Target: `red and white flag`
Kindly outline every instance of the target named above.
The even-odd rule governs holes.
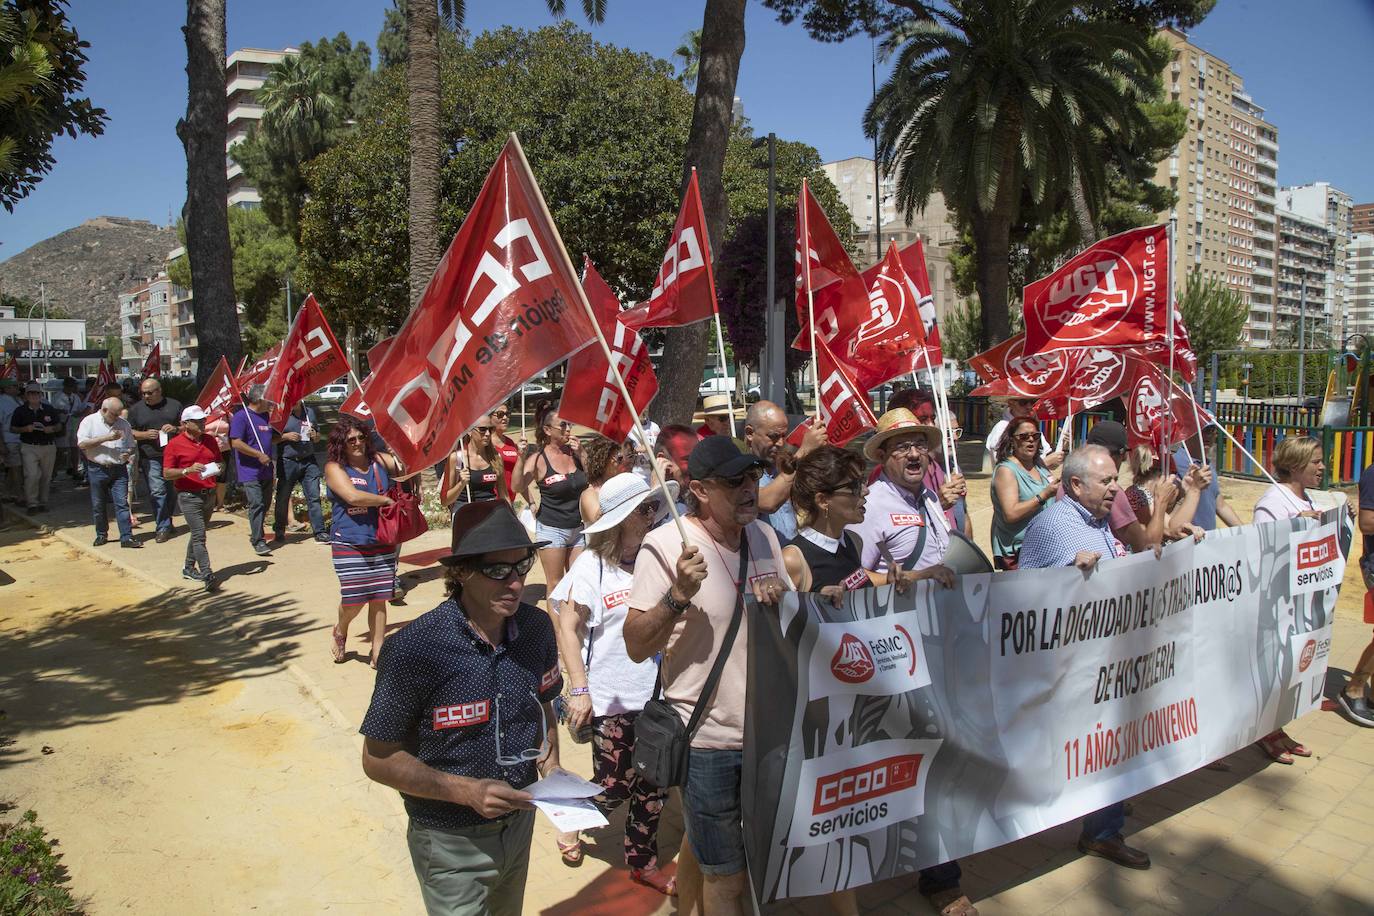
[[[104,391],[107,385],[115,382],[116,380],[113,368],[102,359],[99,366],[95,381],[86,394],[86,403],[99,407]]]
[[[867,391],[861,388],[848,370],[824,341],[818,338],[817,343],[818,357],[819,401],[822,418],[826,425],[828,439],[832,444],[843,446],[864,430],[876,428],[877,423],[869,405]]]
[[[221,359],[201,390],[195,403],[206,411],[205,424],[224,418],[232,411],[238,398],[233,375],[224,356]]]
[[[867,305],[868,286],[839,240],[823,210],[810,191],[808,182],[804,178],[798,204],[795,262],[796,308],[801,328],[796,347],[810,351],[809,309],[813,307],[816,315],[816,335],[830,342],[850,336],[847,332],[865,320],[869,312]],[[808,291],[812,300],[808,304]]]
[[[408,468],[432,465],[442,459],[464,431],[528,380],[575,353],[592,340],[595,330],[582,303],[578,279],[516,138],[512,135],[489,173],[478,196],[415,309],[407,319],[363,393],[379,432]]]
[[[634,418],[648,406],[658,392],[658,383],[647,347],[637,332],[624,324],[618,301],[614,293],[587,258],[585,263],[583,286],[633,403],[628,410],[615,383],[613,369],[598,346],[589,346],[570,359],[559,413],[561,418],[587,427],[617,442],[627,439],[634,425]]]
[[[19,377],[18,364],[15,358],[12,354],[6,354],[4,361],[0,365],[0,380],[17,380]]]
[[[969,393],[979,396],[1000,396],[1018,399],[1034,399],[1065,396],[1070,378],[1070,354],[1063,349],[1028,355],[1024,353],[1024,334],[1019,334],[969,359],[970,366],[987,382]]]
[[[151,377],[156,377],[160,378],[162,369],[161,366],[161,358],[160,341],[155,341],[152,348],[147,357],[141,372],[142,377],[146,378]]]
[[[923,325],[926,361],[919,362],[919,366],[939,367],[943,361],[941,340],[932,286],[929,277],[922,238],[918,237],[914,243],[900,250],[899,256],[915,295]],[[913,363],[912,369],[918,368],[918,363]]]
[[[338,343],[315,297],[310,294],[295,317],[282,349],[282,356],[276,363],[266,383],[265,398],[273,403],[270,423],[275,427],[282,428],[295,405],[311,393],[350,371],[347,356]]]
[[[1172,446],[1199,435],[1198,420],[1205,424],[1215,421],[1211,414],[1199,406],[1195,410],[1193,400],[1186,391],[1168,383],[1165,371],[1155,365],[1136,361],[1137,371],[1125,397],[1128,444],[1132,447],[1143,445],[1165,455]]]
[[[1074,257],[1052,274],[1025,287],[1022,295],[1025,324],[1025,352],[1034,354],[1056,349],[1087,347],[1132,350],[1143,359],[1169,366],[1169,292],[1172,278],[1167,226],[1157,225],[1128,231],[1100,240]],[[1189,379],[1195,376],[1196,359],[1191,350],[1186,328],[1175,314],[1173,324],[1173,365]]]
[[[245,368],[241,367],[239,372],[235,379],[235,387],[239,393],[245,393],[252,386],[258,384],[266,385],[282,353],[283,342],[279,341],[273,345],[252,363]]]
[[[908,276],[894,242],[883,260],[862,275],[869,281],[865,319],[846,336],[843,331],[833,340],[826,340],[833,352],[851,371],[861,389],[867,391],[895,378],[909,374],[918,365],[924,365],[924,329],[916,287]]]
[[[700,195],[696,172],[693,168],[669,245],[664,256],[655,285],[647,302],[622,314],[620,321],[628,327],[636,330],[647,327],[679,327],[712,318],[718,311],[711,260],[708,230]]]
[[[363,390],[371,383],[372,375],[370,371],[358,387],[354,388],[347,396],[341,406],[340,410],[357,418],[369,422],[373,418],[370,409],[362,397]],[[387,337],[380,340],[368,350],[366,356],[370,368],[380,364],[395,337]]]

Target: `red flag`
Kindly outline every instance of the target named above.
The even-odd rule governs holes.
[[[588,258],[585,263],[583,286],[633,402],[632,409],[627,409],[615,383],[611,366],[598,346],[587,347],[570,359],[559,413],[561,418],[588,427],[615,441],[624,441],[633,429],[634,419],[652,401],[658,390],[658,383],[648,351],[639,334],[624,324],[618,300]]]
[[[1126,398],[1128,444],[1133,447],[1144,445],[1161,452],[1198,434],[1198,419],[1205,424],[1213,420],[1212,415],[1199,406],[1195,414],[1192,398],[1187,392],[1169,384],[1165,371],[1154,365],[1137,361],[1137,371]]]
[[[282,353],[283,342],[279,341],[262,354],[257,360],[245,369],[241,367],[240,371],[235,380],[235,386],[238,392],[246,392],[249,387],[258,384],[266,385]]]
[[[713,317],[718,310],[714,285],[707,225],[701,201],[696,172],[693,168],[670,242],[649,300],[642,305],[622,315],[619,321],[630,328],[684,326]]]
[[[489,173],[478,196],[415,309],[407,319],[362,395],[372,407],[377,430],[409,468],[435,464],[471,425],[526,381],[583,348],[595,332],[582,303],[579,282],[517,140],[513,134]]]
[[[852,372],[860,389],[866,392],[891,379],[908,374],[918,365],[924,365],[924,328],[919,308],[917,292],[902,263],[894,242],[884,259],[863,275],[870,282],[867,298],[867,318],[847,337],[842,330],[834,340],[826,339],[832,351]]]
[[[798,204],[795,259],[796,273],[796,307],[802,331],[794,345],[803,350],[811,350],[808,308],[813,306],[816,317],[816,336],[832,343],[837,338],[846,339],[869,317],[868,288],[831,226],[823,210],[810,192],[808,183],[804,178]],[[813,302],[808,304],[808,289]]]
[[[914,243],[900,250],[899,255],[909,282],[913,288],[923,325],[926,355],[930,367],[942,365],[943,357],[939,327],[931,282],[929,278],[922,238],[918,237]],[[912,369],[918,365],[913,362]]]
[[[19,376],[17,361],[12,354],[7,354],[4,362],[0,364],[0,380],[17,380]]]
[[[161,372],[161,360],[160,341],[155,341],[146,359],[141,372],[142,377],[156,377],[160,378]]]
[[[205,424],[224,418],[231,412],[237,400],[237,388],[225,357],[221,356],[220,360],[212,374],[200,391],[196,404],[206,411]]]
[[[876,428],[877,424],[869,405],[866,390],[860,388],[854,378],[832,352],[827,344],[818,337],[817,345],[818,353],[819,402],[829,441],[833,444],[843,446],[864,430]]]
[[[348,394],[341,406],[341,411],[364,421],[369,421],[373,418],[370,409],[363,398],[363,391],[371,382],[373,377],[370,371],[357,388]],[[369,367],[374,367],[380,364],[395,337],[387,337],[380,340],[368,350],[366,356]]]
[[[311,293],[297,313],[283,346],[283,357],[277,361],[266,383],[265,398],[273,403],[270,423],[281,429],[294,407],[307,395],[350,371],[346,355],[339,345],[315,297]]]
[[[1015,398],[1042,398],[1062,395],[1067,391],[1070,370],[1069,355],[1066,351],[1056,350],[1030,355],[1023,355],[1024,335],[1019,334],[984,352],[969,359],[970,364],[988,383],[969,392],[974,395],[1001,396]]]
[[[1031,353],[1070,347],[1147,348],[1141,355],[1150,360],[1161,346],[1167,364],[1170,261],[1167,227],[1161,225],[1132,230],[1096,242],[1049,276],[1024,287],[1025,351]],[[1187,333],[1175,322],[1175,338],[1186,346]]]
[[[86,393],[86,403],[98,407],[106,386],[116,381],[112,366],[107,365],[106,361],[102,358],[94,383]]]

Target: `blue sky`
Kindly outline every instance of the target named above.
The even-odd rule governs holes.
[[[174,126],[185,109],[185,49],[181,33],[185,5],[175,0],[72,0],[70,15],[81,36],[91,44],[87,91],[111,116],[104,136],[57,140],[55,169],[11,215],[0,210],[0,258],[10,257],[37,241],[99,215],[129,216],[164,224],[179,211],[185,192],[185,164]],[[1374,3],[1369,0],[1221,0],[1212,15],[1190,35],[1194,42],[1226,60],[1243,76],[1248,91],[1280,130],[1279,181],[1285,185],[1326,179],[1351,194],[1357,202],[1374,201],[1374,108],[1369,99],[1374,75]],[[814,43],[797,24],[784,27],[756,1],[748,6],[747,43],[737,91],[756,130],[812,143],[827,160],[871,153],[858,121],[870,95],[870,43],[861,37],[839,45]],[[344,32],[373,46],[389,0],[228,0],[228,47],[278,47]],[[668,57],[686,31],[700,26],[702,4],[677,0],[610,0],[607,23],[592,30],[600,40]],[[470,0],[468,25],[475,31],[506,24],[532,28],[550,21],[543,0]]]

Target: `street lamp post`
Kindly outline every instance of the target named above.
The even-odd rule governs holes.
[[[1306,299],[1306,283],[1307,273],[1306,268],[1300,268],[1300,289],[1298,374],[1298,406],[1301,407],[1305,402],[1305,321]]]
[[[783,312],[776,293],[776,134],[771,132],[766,137],[755,140],[751,146],[756,149],[766,145],[768,156],[767,164],[768,178],[766,253],[767,260],[765,318],[765,346],[760,360],[762,371],[762,398],[778,404],[786,404],[785,369],[785,326]]]

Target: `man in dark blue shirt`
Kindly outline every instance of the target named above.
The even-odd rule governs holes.
[[[322,544],[330,543],[329,533],[324,527],[320,496],[322,472],[315,450],[315,444],[319,439],[319,422],[315,409],[302,402],[297,404],[287,418],[278,445],[278,469],[275,499],[274,542],[284,542],[287,527],[291,493],[297,484],[301,485],[315,541]]]
[[[551,703],[563,686],[552,623],[544,612],[520,601],[526,575],[542,542],[533,542],[505,501],[491,501],[466,505],[454,516],[452,554],[444,559],[450,598],[388,638],[382,648],[372,700],[360,730],[365,737],[363,768],[370,779],[400,790],[410,819],[408,842],[428,913],[521,913],[533,824],[531,796],[522,790],[559,764],[557,722]]]

